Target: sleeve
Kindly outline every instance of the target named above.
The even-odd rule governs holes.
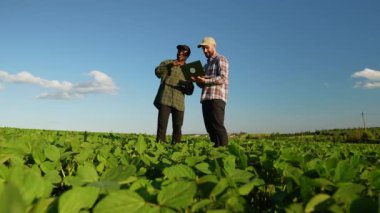
[[[218,70],[216,70],[216,76],[211,78],[207,78],[205,84],[212,85],[219,85],[227,83],[228,79],[228,62],[226,58],[224,57],[218,57],[218,62],[217,60],[218,66]]]
[[[171,60],[167,60],[162,62],[155,68],[155,75],[159,78],[161,78],[168,75],[169,71],[168,63],[169,65],[171,62]]]

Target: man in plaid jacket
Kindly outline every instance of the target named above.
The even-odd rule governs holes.
[[[216,43],[213,37],[205,37],[198,46],[198,48],[202,48],[203,52],[207,59],[207,63],[204,65],[205,76],[201,76],[193,77],[192,80],[197,83],[198,86],[202,88],[202,93],[201,97],[202,109],[205,126],[211,140],[214,144],[215,147],[228,145],[228,135],[224,123],[225,111],[228,95],[228,87],[229,83],[228,78],[229,71],[228,70],[229,65],[227,59],[216,51]]]
[[[185,106],[184,101],[185,95],[192,95],[194,88],[192,81],[186,81],[180,66],[185,64],[187,59],[190,55],[191,51],[187,45],[177,45],[177,58],[163,61],[156,67],[155,72],[156,76],[161,79],[161,83],[154,101],[154,104],[158,110],[158,119],[157,128],[156,141],[166,142],[166,132],[168,123],[169,115],[172,114],[172,124],[173,126],[172,143],[177,143],[181,141],[182,134],[181,130],[183,123]]]

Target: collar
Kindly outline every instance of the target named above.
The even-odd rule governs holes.
[[[216,54],[210,58],[207,59],[207,62],[209,62],[215,59],[218,55],[219,54]]]

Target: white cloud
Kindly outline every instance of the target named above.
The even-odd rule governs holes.
[[[88,75],[94,78],[94,81],[79,84],[74,86],[73,90],[80,94],[95,93],[103,93],[116,94],[117,90],[116,85],[114,84],[112,79],[107,75],[99,71],[93,70],[95,71],[91,71]]]
[[[32,84],[40,86],[46,88],[55,90],[54,91],[41,94],[36,97],[39,99],[46,99],[65,100],[82,98],[86,94],[95,94],[104,93],[113,95],[117,93],[117,87],[114,83],[111,77],[99,71],[94,70],[87,74],[93,79],[88,82],[76,84],[66,81],[49,80],[43,79],[39,77],[34,76],[30,73],[25,71],[18,73],[14,75],[8,73],[4,71],[0,71],[0,81],[11,83],[22,84]]]
[[[68,100],[81,98],[84,96],[82,95],[77,93],[73,93],[69,92],[59,91],[60,92],[48,93],[43,93],[37,96],[38,99],[45,99],[62,100]]]
[[[372,89],[380,88],[380,71],[373,70],[368,68],[364,69],[364,70],[356,72],[351,76],[354,78],[362,78],[367,79],[363,81],[359,81],[355,82],[355,88],[359,88]]]

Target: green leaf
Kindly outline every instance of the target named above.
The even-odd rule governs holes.
[[[370,186],[376,189],[380,189],[380,169],[378,169],[371,171],[368,175],[368,181]]]
[[[106,162],[107,160],[107,158],[101,154],[98,154],[96,157],[96,159],[100,162]]]
[[[350,165],[355,168],[359,166],[362,162],[362,156],[358,154],[354,154],[350,159]]]
[[[11,158],[16,157],[18,156],[16,154],[8,153],[1,153],[1,151],[4,151],[0,149],[1,150],[0,153],[0,165],[1,165],[5,162],[10,160]]]
[[[152,184],[152,181],[147,179],[137,179],[136,181],[131,184],[129,190],[133,191],[138,192],[141,197],[147,201],[156,202],[157,198],[157,193],[158,195],[159,190],[155,188]]]
[[[203,199],[201,200],[193,205],[192,204],[191,211],[192,212],[206,212],[207,208],[207,206],[210,206],[213,202],[212,200],[208,199]]]
[[[294,203],[292,204],[287,207],[286,208],[286,213],[304,213],[303,206],[301,203]]]
[[[191,156],[186,158],[185,161],[187,165],[192,166],[193,166],[200,162],[204,161],[207,157],[204,155],[200,156]]]
[[[55,171],[57,166],[57,163],[55,162],[48,161],[44,161],[44,162],[40,164],[40,166],[41,170],[45,173],[48,173],[50,171]]]
[[[80,186],[84,185],[84,183],[81,179],[81,178],[74,176],[65,176],[64,179],[63,183],[64,181],[65,185],[72,186]]]
[[[171,161],[172,160],[175,162],[179,162],[187,156],[183,153],[181,152],[175,152],[169,157],[171,157]]]
[[[233,142],[232,141],[228,147],[228,150],[229,152],[237,157],[238,157],[240,153],[240,149],[239,149],[240,147],[237,143]]]
[[[46,157],[41,147],[35,147],[32,151],[32,156],[35,163],[39,165],[40,164],[46,160]]]
[[[219,182],[218,179],[215,175],[205,175],[203,176],[198,179],[197,180],[197,184],[210,183],[215,183],[215,184]]]
[[[294,166],[297,166],[301,164],[303,159],[303,158],[299,152],[299,151],[293,148],[284,148],[281,153],[281,154],[280,158],[285,161],[289,163]]]
[[[248,183],[253,176],[253,174],[247,171],[238,169],[230,169],[232,170],[228,171],[228,176],[233,182],[238,183]]]
[[[98,181],[99,177],[96,170],[95,169],[92,165],[87,164],[85,165],[78,166],[77,172],[76,176],[66,176],[64,179],[64,183],[71,186],[81,186],[87,183],[90,183]]]
[[[340,161],[334,156],[332,156],[326,160],[325,159],[326,164],[325,162],[326,169],[328,172],[329,173],[330,173],[333,177],[338,163]]]
[[[193,182],[182,181],[178,181],[171,184],[163,188],[159,193],[157,199],[159,204],[164,206],[171,207],[177,209],[183,209],[191,205],[192,203],[197,190],[197,185]]]
[[[260,179],[254,179],[254,180],[248,183],[243,185],[244,186],[239,187],[239,194],[242,195],[247,195],[251,192],[254,187],[261,186],[265,184],[264,180]]]
[[[205,174],[212,174],[212,171],[210,169],[210,165],[208,163],[202,162],[204,163],[200,163],[195,166],[195,168]]]
[[[223,159],[223,163],[224,169],[228,172],[233,171],[231,170],[235,170],[236,166],[236,157],[234,155],[230,155],[224,158]]]
[[[287,177],[291,178],[296,184],[297,182],[297,186],[298,185],[302,184],[299,182],[301,181],[300,178],[302,176],[303,172],[302,170],[296,167],[294,167],[290,165],[289,165],[285,167],[283,173],[284,176]]]
[[[178,164],[180,165],[175,165],[164,169],[163,172],[169,179],[182,178],[187,178],[192,180],[196,178],[195,171],[194,173],[193,169],[186,165]]]
[[[244,212],[244,203],[245,203],[244,199],[241,198],[243,197],[235,196],[231,196],[233,197],[229,197],[226,203],[226,205],[231,212]]]
[[[248,158],[246,154],[244,152],[244,148],[239,145],[235,143],[231,143],[228,147],[228,151],[235,156],[236,156],[238,162],[240,167],[243,169],[246,169],[248,165]]]
[[[145,165],[149,167],[151,163],[151,161],[149,157],[147,156],[149,155],[143,154],[140,156],[141,161],[143,161]]]
[[[120,183],[124,182],[130,178],[132,176],[136,174],[136,166],[132,165],[127,165],[125,166],[109,167],[102,175],[100,179],[100,180],[105,181],[116,181]]]
[[[347,183],[345,184],[341,184],[338,189],[333,196],[335,200],[340,203],[350,204],[354,199],[358,198],[360,193],[364,190],[365,190],[365,186],[364,186],[360,184],[351,183]]]
[[[3,164],[0,163],[0,182],[5,181],[6,177],[7,177],[9,172],[9,168]]]
[[[98,173],[102,173],[105,167],[106,162],[105,164],[105,162],[101,162],[96,166],[96,170]]]
[[[8,184],[5,184],[3,189],[0,193],[0,213],[22,213],[26,212],[26,205],[24,201],[20,191],[19,188],[14,185],[10,183],[6,183]]]
[[[226,190],[228,186],[228,182],[226,178],[222,178],[216,185],[213,189],[210,195],[211,198],[214,199],[220,194]]]
[[[61,176],[60,176],[58,171],[54,170],[49,170],[51,171],[46,172],[44,176],[44,179],[51,183],[60,183],[62,180]]]
[[[48,212],[48,210],[50,206],[55,200],[55,198],[49,198],[45,199],[42,199],[38,200],[37,204],[33,206],[33,208],[32,213]]]
[[[44,152],[46,157],[50,160],[54,162],[59,161],[60,157],[60,152],[59,148],[55,147],[57,146],[52,145],[48,145],[45,149]]]
[[[309,178],[305,176],[301,176],[300,179],[300,188],[301,186],[300,195],[302,196],[300,196],[302,200],[309,200],[315,193],[315,189],[313,185],[312,179]]]
[[[82,166],[78,166],[77,175],[81,180],[81,181],[85,183],[89,183],[98,181],[99,177],[97,172],[95,168],[93,166],[89,165],[84,165]]]
[[[305,210],[305,212],[313,212],[317,210],[327,210],[325,209],[318,209],[317,206],[327,201],[330,197],[329,195],[325,194],[319,194],[310,199],[309,201],[306,205]]]
[[[335,186],[330,180],[323,178],[316,178],[312,179],[312,181],[313,185],[318,187],[322,189],[331,189]]]
[[[29,169],[25,169],[25,167],[15,167],[11,169],[9,174],[8,181],[14,184],[15,186],[19,187],[19,189],[23,198],[27,205],[31,204],[34,200],[41,197],[46,193],[45,188],[45,183],[39,172]]]
[[[355,173],[354,169],[349,163],[347,160],[343,160],[338,162],[335,172],[334,179],[336,183],[343,182],[350,182],[355,177]]]
[[[166,207],[161,207],[160,209],[160,213],[176,213],[178,212],[170,208]]]
[[[80,152],[74,157],[75,161],[79,163],[80,164],[81,164],[88,160],[89,159],[94,157],[94,150],[90,147],[80,150]]]
[[[112,192],[117,191],[120,189],[120,185],[117,182],[113,181],[97,181],[99,182],[94,182],[87,185],[90,186],[95,187],[100,189],[100,194],[107,194]]]
[[[318,158],[315,158],[306,163],[306,168],[305,166],[306,171],[313,171],[313,170],[318,172],[319,176],[325,176],[326,174],[325,162]]]
[[[70,213],[76,213],[83,209],[90,209],[94,204],[98,197],[99,192],[99,188],[89,187],[77,187],[65,192],[60,196],[58,206],[59,212]]]
[[[94,209],[94,213],[126,213],[124,212],[133,213],[138,213],[142,212],[147,213],[159,213],[160,209],[159,207],[149,203],[144,200],[140,195],[134,192],[127,190],[122,190],[111,193],[103,199],[96,205]]]
[[[241,154],[240,152],[239,161],[239,162],[242,168],[245,169],[248,167],[248,158],[246,154],[242,152]]]
[[[147,144],[144,137],[142,136],[144,135],[140,135],[136,144],[136,150],[140,155],[144,153],[147,148]]]

